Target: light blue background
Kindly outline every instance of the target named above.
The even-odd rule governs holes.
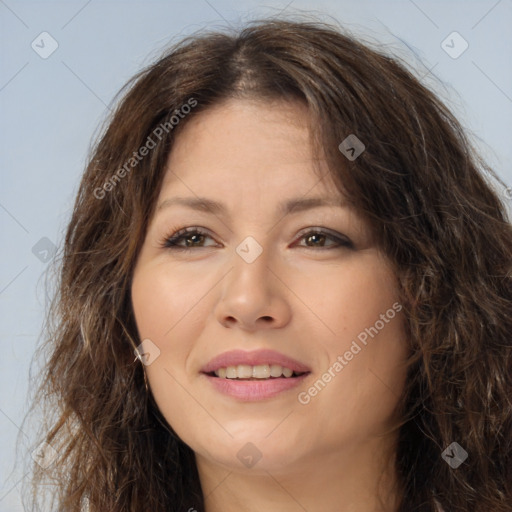
[[[2,437],[0,472],[0,511],[21,512],[20,489],[21,469],[15,467],[14,445],[19,426],[27,408],[28,370],[44,317],[45,299],[42,276],[48,264],[33,255],[32,248],[44,236],[57,245],[61,243],[91,139],[105,115],[107,106],[126,80],[156,57],[164,46],[203,27],[218,28],[268,14],[308,11],[321,15],[326,22],[331,16],[369,41],[379,42],[408,61],[427,85],[435,89],[457,116],[478,144],[482,153],[508,185],[512,187],[512,0],[470,1],[466,0],[450,1],[403,0],[397,1],[284,1],[271,2],[226,0],[148,1],[48,1],[28,2],[0,0],[0,134],[0,219],[2,243],[0,274],[1,331],[0,388],[0,426]],[[470,46],[457,60],[452,58],[441,48],[441,42],[453,31],[458,31]],[[43,59],[32,49],[31,43],[43,31],[48,31],[60,46],[49,58]]]

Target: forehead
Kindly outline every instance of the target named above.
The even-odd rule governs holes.
[[[163,185],[163,191],[186,188],[201,189],[201,195],[214,190],[224,194],[236,189],[270,194],[289,189],[304,193],[313,187],[336,194],[336,190],[329,178],[328,168],[323,155],[316,155],[310,142],[308,111],[305,105],[299,102],[238,100],[229,100],[199,113],[187,122],[177,136],[170,154]]]

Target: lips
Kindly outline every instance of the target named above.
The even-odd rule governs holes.
[[[240,350],[235,350],[220,354],[208,362],[201,370],[202,373],[208,374],[212,374],[222,368],[235,367],[242,365],[250,366],[273,365],[291,369],[296,374],[308,373],[311,371],[309,367],[303,363],[278,352],[271,350],[244,351]]]
[[[244,351],[236,350],[219,354],[203,367],[201,371],[209,385],[220,394],[242,402],[250,402],[265,401],[282,395],[286,397],[287,393],[300,386],[307,379],[311,372],[310,368],[305,364],[278,352],[271,350]],[[252,367],[253,377],[248,377]],[[278,372],[282,376],[277,376]]]

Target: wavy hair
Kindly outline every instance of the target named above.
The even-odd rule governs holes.
[[[238,30],[209,31],[185,37],[129,81],[93,147],[78,192],[60,256],[58,282],[39,352],[47,355],[33,402],[44,410],[39,436],[53,459],[45,469],[34,462],[29,497],[36,504],[46,484],[51,486],[52,510],[64,511],[125,512],[205,510],[193,451],[179,439],[162,416],[146,386],[143,366],[134,357],[134,348],[140,343],[131,306],[130,285],[135,262],[158,196],[169,152],[183,125],[203,111],[228,98],[299,101],[308,107],[313,146],[326,155],[332,178],[374,230],[378,245],[395,266],[410,348],[407,380],[400,402],[396,466],[401,492],[398,512],[435,512],[437,502],[448,512],[512,512],[512,300],[511,274],[512,230],[504,201],[495,187],[506,187],[479,154],[448,107],[397,57],[387,54],[340,27],[313,19],[299,20],[276,17],[253,21]],[[367,147],[357,159],[350,162],[337,147],[350,134],[355,134]],[[454,470],[442,459],[442,451],[455,441],[469,454],[467,460]],[[156,144],[142,157],[140,152],[150,139]]]

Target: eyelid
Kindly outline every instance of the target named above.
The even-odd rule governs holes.
[[[163,237],[159,244],[162,248],[171,249],[184,250],[186,251],[194,248],[176,245],[172,245],[171,241],[180,241],[180,238],[182,238],[189,233],[192,234],[198,234],[209,237],[213,239],[214,237],[204,228],[197,226],[192,226],[179,229],[175,229],[171,230],[169,235]]]
[[[350,238],[343,234],[336,231],[331,230],[331,229],[318,226],[310,226],[300,231],[297,237],[298,240],[302,239],[305,236],[311,234],[319,234],[326,235],[338,242],[340,247],[350,247],[354,248],[354,245]],[[303,246],[304,248],[309,249],[315,249],[315,247],[311,247]],[[322,249],[328,249],[326,248],[319,248]]]
[[[299,231],[292,246],[297,245],[302,248],[316,251],[320,250],[324,251],[345,248],[355,249],[354,244],[350,238],[343,234],[330,229],[318,226],[309,226]],[[175,243],[181,241],[186,237],[187,233],[196,234],[215,239],[208,230],[199,226],[190,226],[184,228],[171,230],[169,235],[163,238],[160,242],[159,246],[165,249],[168,249],[187,252],[196,249],[204,249],[212,247],[214,245],[191,247],[182,246]],[[312,235],[317,234],[324,235],[334,240],[335,244],[326,246],[310,246],[298,245],[302,239],[308,235]]]

